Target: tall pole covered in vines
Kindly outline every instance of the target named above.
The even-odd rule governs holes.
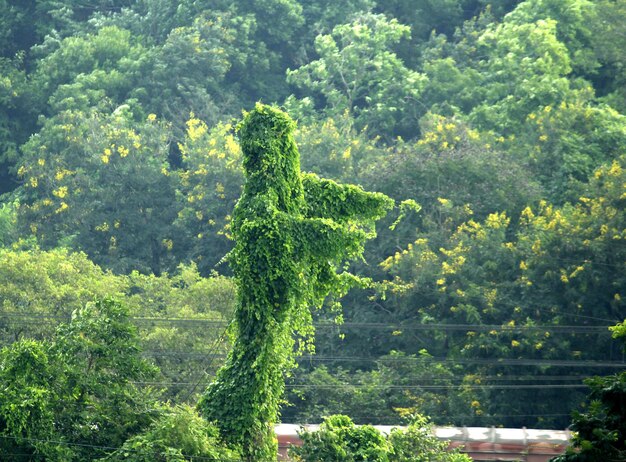
[[[357,186],[343,185],[308,174],[301,174],[299,155],[293,136],[295,124],[287,114],[273,107],[257,104],[238,126],[246,181],[242,195],[233,214],[232,230],[236,243],[229,260],[238,285],[238,300],[235,318],[235,342],[226,362],[202,397],[199,407],[207,419],[215,421],[227,441],[241,445],[244,457],[251,461],[276,460],[277,447],[273,427],[278,418],[280,401],[284,391],[284,375],[292,366],[297,349],[295,338],[313,336],[310,306],[319,306],[330,292],[342,294],[359,278],[337,271],[344,262],[361,256],[365,240],[374,237],[374,225],[393,205],[393,201],[383,194],[366,192]]]

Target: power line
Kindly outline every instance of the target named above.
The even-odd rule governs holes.
[[[509,365],[534,366],[583,367],[626,368],[626,361],[585,360],[561,360],[547,359],[549,360],[514,358],[451,358],[427,356],[428,357],[402,356],[364,357],[354,356],[313,355],[305,355],[295,358],[299,362],[364,362],[381,363],[418,362],[458,364]],[[144,351],[145,356],[197,356],[202,357],[205,353],[180,352],[173,350],[165,350],[161,352],[157,351]],[[209,353],[206,354],[214,359],[226,357],[228,355],[219,353],[213,354]]]
[[[517,325],[513,326],[507,325],[479,324],[453,324],[439,323],[435,324],[407,323],[349,322],[340,323],[322,322],[312,323],[316,329],[322,329],[333,328],[339,330],[346,328],[389,330],[406,330],[425,331],[434,330],[457,331],[493,331],[506,332],[529,331],[572,334],[573,333],[605,333],[610,336],[609,328],[614,325],[595,325],[591,326],[571,325]],[[222,321],[194,318],[165,318],[143,317],[128,317],[132,322],[145,323],[196,324],[217,328],[227,327],[229,323]],[[33,315],[25,313],[1,313],[0,318],[18,318],[24,323],[33,323],[51,325],[56,325],[56,323],[41,323],[40,320],[61,320],[70,321],[69,316],[49,315]]]
[[[374,358],[370,357],[343,356],[319,356],[311,355],[298,358],[299,362],[307,361],[316,362],[316,361],[323,362],[375,362],[386,363],[403,362],[422,361],[438,363],[457,364],[473,364],[496,365],[541,366],[578,367],[595,367],[618,368],[626,368],[626,362],[622,361],[603,361],[581,360],[546,360],[502,358],[454,358],[420,357],[418,358],[406,356]]]
[[[425,384],[415,385],[378,385],[374,386],[367,384],[354,384],[350,383],[344,384],[330,384],[328,385],[307,383],[309,384],[286,384],[285,387],[289,389],[322,389],[335,390],[339,388],[347,390],[355,388],[357,389],[361,388],[379,390],[455,390],[461,387],[465,389],[558,389],[565,388],[569,389],[580,388],[589,388],[584,384],[480,384],[439,385],[429,385]],[[134,381],[129,383],[140,385],[193,385],[195,382],[172,382],[150,381]]]
[[[400,385],[378,386],[372,386],[365,384],[328,385],[314,384],[301,384],[295,385],[287,383],[284,387],[294,389],[322,389],[333,390],[339,388],[349,389],[356,388],[360,388],[384,390],[457,390],[460,386],[455,385]],[[580,388],[589,388],[584,384],[565,384],[543,385],[534,384],[518,385],[487,385],[464,385],[463,389],[517,389],[556,389],[565,388],[569,389]]]
[[[591,367],[626,368],[626,361],[566,360],[549,360],[510,358],[458,358],[399,356],[366,357],[352,356],[317,355],[305,355],[295,358],[299,362],[374,362],[379,363],[416,362],[470,364],[515,365],[557,366],[564,367]],[[184,350],[148,350],[142,352],[145,356],[156,357],[180,357],[201,358],[210,357],[214,359],[227,358],[225,353],[213,353],[209,350],[198,352],[188,352]]]
[[[198,380],[194,379],[196,383],[192,387],[183,400],[183,401],[187,401],[193,394],[197,388],[203,380],[203,376],[205,376],[209,367],[213,364],[215,357],[213,353],[221,343],[223,343],[224,338],[230,326],[234,322],[235,318],[233,317],[230,322],[226,327],[221,334],[215,341],[212,347],[207,354],[203,360],[204,361],[209,360],[207,365],[203,368],[202,372],[197,375],[197,379]]]

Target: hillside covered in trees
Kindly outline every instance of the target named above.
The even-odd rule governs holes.
[[[0,391],[0,454],[41,454],[41,460],[125,460],[124,451],[167,451],[167,441],[200,431],[203,441],[189,440],[181,455],[205,454],[210,446],[221,461],[238,457],[231,449],[215,445],[216,432],[193,408],[230,350],[236,288],[227,255],[233,248],[232,215],[245,181],[236,122],[259,101],[280,107],[298,122],[295,137],[304,171],[422,206],[393,213],[377,224],[377,237],[366,245],[363,259],[344,268],[370,282],[312,312],[315,343],[300,342],[299,367],[287,379],[282,421],[315,424],[333,413],[348,414],[356,423],[397,424],[416,414],[430,415],[435,424],[548,428],[566,428],[573,410],[585,410],[586,378],[625,371],[624,351],[608,329],[626,319],[626,0],[315,0],[0,0]]]

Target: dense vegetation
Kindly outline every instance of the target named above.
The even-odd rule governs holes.
[[[204,422],[192,407],[226,357],[237,293],[226,254],[233,249],[234,206],[243,191],[245,158],[234,125],[259,100],[281,106],[299,123],[293,135],[311,184],[318,176],[384,193],[398,202],[411,199],[422,206],[382,220],[361,261],[332,264],[374,282],[343,297],[341,312],[333,301],[311,315],[316,332],[315,351],[295,358],[300,365],[287,380],[282,421],[318,423],[329,414],[348,414],[356,423],[395,424],[417,414],[431,415],[435,424],[566,427],[572,410],[585,406],[586,377],[623,371],[624,353],[607,328],[623,321],[626,280],[626,0],[353,0],[341,2],[290,0],[169,0],[0,0],[0,343],[0,390],[0,452],[38,460],[130,460],[149,460],[157,452],[178,461],[190,456],[238,458],[237,450],[220,444],[216,428]],[[619,382],[619,376],[588,382],[595,399]],[[603,422],[604,411],[594,403],[580,414]],[[199,436],[171,446],[182,434]]]

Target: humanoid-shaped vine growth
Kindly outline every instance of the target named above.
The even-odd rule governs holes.
[[[258,103],[254,110],[246,114],[238,128],[246,177],[243,193],[234,211],[232,229],[236,244],[230,256],[230,262],[238,284],[238,302],[236,312],[235,341],[226,363],[202,397],[199,406],[206,418],[215,421],[228,441],[241,445],[246,459],[253,461],[275,460],[277,448],[273,428],[277,420],[280,401],[284,390],[284,375],[294,362],[296,336],[311,336],[313,332],[309,307],[321,304],[329,292],[342,293],[357,279],[346,273],[338,274],[337,269],[343,262],[361,256],[365,240],[374,236],[374,223],[393,206],[393,201],[383,194],[365,192],[360,187],[340,184],[300,172],[299,154],[292,133],[296,125],[285,112]]]

